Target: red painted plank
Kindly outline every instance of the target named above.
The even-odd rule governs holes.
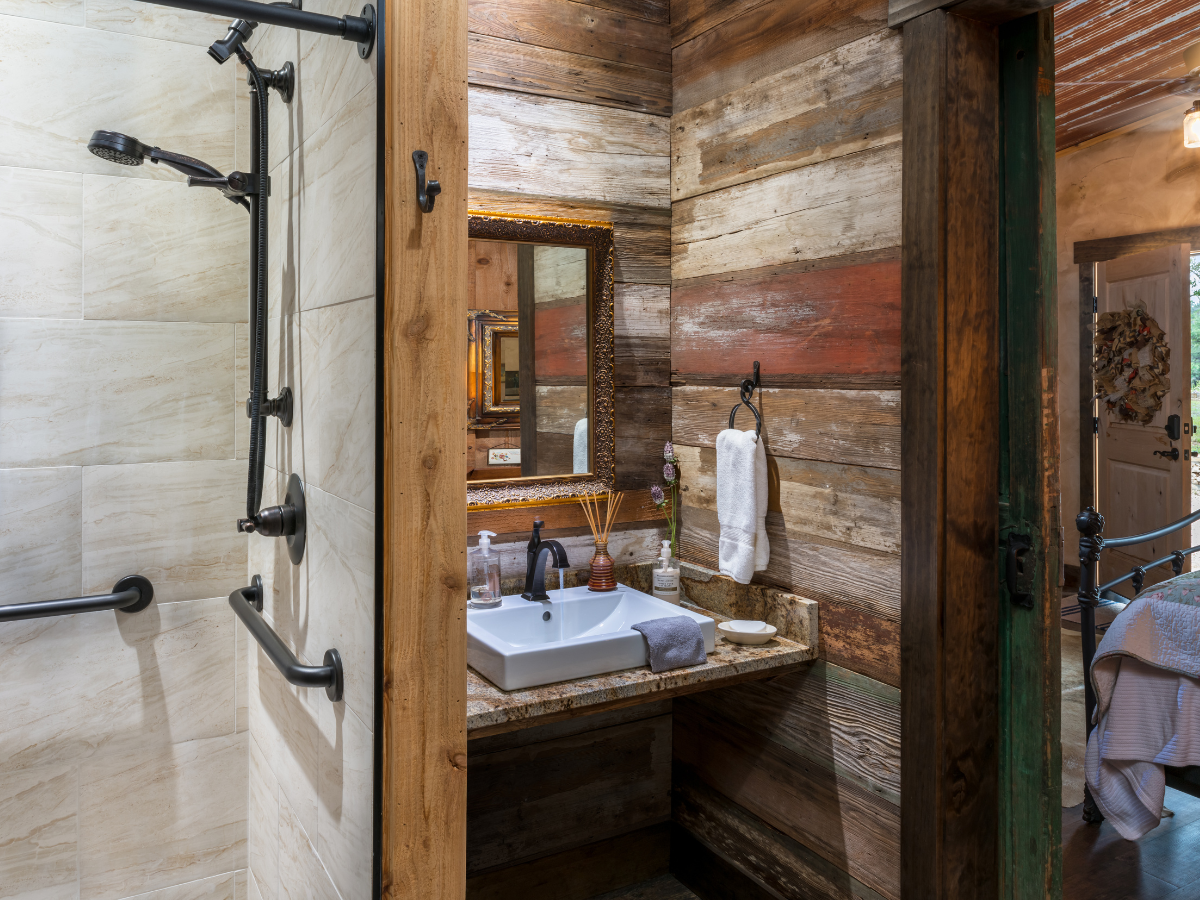
[[[578,303],[547,308],[540,306],[535,311],[535,368],[538,384],[560,378],[586,378],[588,373],[586,305]]]
[[[900,373],[900,263],[895,260],[798,273],[757,272],[744,279],[679,283],[672,290],[672,369],[682,375],[749,371],[757,359],[766,375]]]

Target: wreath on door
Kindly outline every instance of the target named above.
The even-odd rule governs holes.
[[[1102,401],[1112,417],[1125,422],[1149,425],[1162,407],[1163,398],[1170,388],[1170,352],[1162,328],[1141,307],[1102,313],[1097,320],[1094,342],[1094,373],[1097,392],[1095,398]]]

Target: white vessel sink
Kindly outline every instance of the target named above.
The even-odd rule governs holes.
[[[485,610],[467,609],[468,664],[501,689],[508,691],[603,674],[648,664],[645,638],[630,626],[647,620],[672,616],[686,616],[700,624],[706,653],[711,653],[715,645],[715,620],[619,584],[615,591],[602,593],[590,592],[586,586],[550,591],[550,602],[529,602],[518,595],[504,597],[501,607]]]

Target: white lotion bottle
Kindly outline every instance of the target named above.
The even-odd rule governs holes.
[[[669,540],[663,540],[659,559],[655,563],[653,573],[653,586],[652,590],[654,596],[676,605],[680,603],[679,585],[680,581],[680,569],[674,562],[671,553],[671,544]]]
[[[468,581],[470,588],[468,607],[475,609],[492,609],[502,605],[501,575],[499,554],[492,549],[490,540],[496,534],[485,530],[479,532],[479,542],[477,548],[470,552],[468,559]]]

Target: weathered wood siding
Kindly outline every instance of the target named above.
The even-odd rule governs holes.
[[[618,490],[644,489],[660,478],[662,444],[671,437],[670,371],[671,193],[670,174],[671,46],[668,0],[469,0],[470,207],[475,210],[555,216],[613,222],[615,234],[616,469]]]
[[[479,739],[468,742],[467,897],[473,900],[507,900],[544,897],[548,900],[582,900],[668,871],[672,765],[672,701],[666,700]]]
[[[737,384],[760,361],[764,387],[761,398],[771,486],[768,520],[772,562],[756,579],[820,601],[821,662],[807,672],[676,701],[674,709],[674,872],[704,898],[707,880],[736,896],[800,898],[899,897],[900,864],[900,366],[901,34],[887,29],[887,0],[672,0],[672,430],[684,483],[681,550],[684,559],[714,568],[718,565],[715,441],[737,399]],[[743,409],[736,424],[752,428],[754,419]]]

